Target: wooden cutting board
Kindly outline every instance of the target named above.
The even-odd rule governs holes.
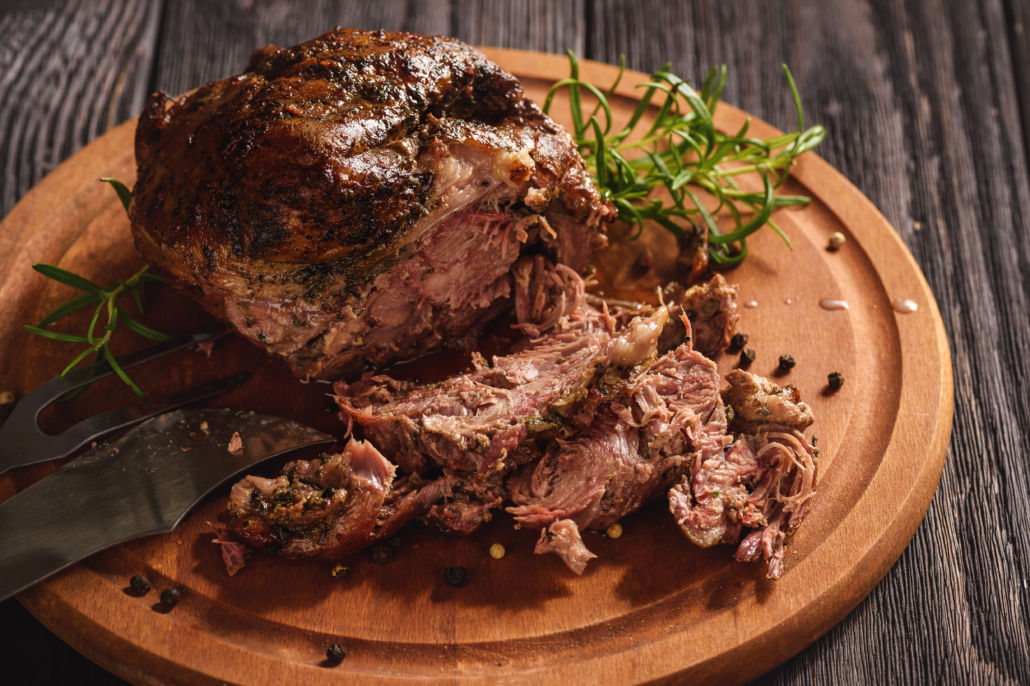
[[[586,543],[599,557],[577,578],[554,556],[534,556],[535,531],[518,531],[503,513],[467,540],[444,540],[414,525],[402,532],[403,545],[389,563],[376,566],[365,551],[345,562],[351,573],[334,579],[327,564],[292,562],[257,553],[237,577],[227,576],[211,532],[224,526],[225,489],[206,502],[175,532],[118,546],[60,573],[20,596],[22,603],[49,628],[92,660],[133,683],[216,684],[478,682],[530,683],[745,682],[789,658],[827,631],[861,601],[898,558],[924,515],[940,477],[950,436],[953,406],[952,374],[948,346],[936,303],[913,258],[877,209],[831,166],[810,153],[799,162],[785,191],[808,194],[812,205],[775,215],[795,246],[792,252],[768,229],[753,236],[746,264],[725,276],[740,286],[741,322],[759,356],[752,370],[798,387],[816,414],[822,476],[811,515],[788,546],[785,575],[777,583],[764,578],[764,566],[735,563],[729,547],[702,550],[688,543],[661,502],[625,519],[621,539],[587,534]],[[96,180],[102,176],[134,179],[133,120],[100,138],[49,174],[0,224],[0,388],[21,396],[59,371],[75,352],[69,345],[32,338],[21,329],[72,294],[29,270],[34,261],[58,264],[106,284],[139,268],[127,221],[113,191]],[[211,356],[188,350],[133,373],[152,396],[244,369],[255,377],[217,404],[285,416],[341,436],[342,424],[323,406],[328,385],[300,383],[256,349],[232,336],[217,344]],[[675,246],[669,235],[656,229],[634,244],[616,224],[611,248],[594,258],[602,273],[624,273],[643,249],[652,249],[656,267],[641,282],[648,288],[674,273]],[[567,75],[567,61],[560,56],[490,49],[488,55],[519,78],[538,104],[554,81]],[[166,289],[154,289],[147,323],[171,334],[210,329],[217,324],[189,301]],[[60,431],[82,418],[133,401],[127,388],[109,380],[70,405],[49,409],[42,418],[48,430]],[[44,464],[0,478],[0,501],[29,485],[56,467]],[[645,75],[628,72],[612,101],[618,118],[628,116]],[[434,358],[405,372],[437,377],[462,367],[454,355]],[[607,64],[583,63],[583,78],[605,87],[617,71]],[[721,130],[739,129],[746,113],[720,104],[716,119]],[[443,569],[460,564],[469,571],[469,585],[457,590],[443,583]],[[161,612],[156,595],[173,584],[183,591],[183,601],[171,612]],[[128,579],[139,572],[148,575],[156,589],[143,599],[127,592]],[[350,651],[336,667],[324,661],[326,647],[337,641]],[[798,366],[785,377],[775,376],[778,356],[793,354]],[[920,308],[913,314],[897,314],[890,304],[897,298],[912,299]],[[847,382],[838,393],[827,389],[827,373],[841,371]],[[840,252],[826,250],[828,236],[838,230],[848,237]],[[819,307],[822,298],[845,299],[851,309],[830,311]],[[117,353],[146,344],[123,333]],[[491,559],[487,549],[498,541],[509,551],[502,560]],[[751,132],[765,138],[776,130],[755,120]],[[723,373],[735,366],[735,355],[717,359]],[[567,110],[559,97],[556,119]]]

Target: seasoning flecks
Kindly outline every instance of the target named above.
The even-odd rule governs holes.
[[[623,533],[623,526],[619,523],[615,523],[606,529],[606,534],[608,538],[614,539],[618,539]]]
[[[786,354],[779,357],[779,369],[783,371],[788,371],[796,366],[796,360],[790,355]]]
[[[830,237],[828,246],[830,250],[837,251],[846,242],[846,238],[843,233],[839,232],[834,232]]]
[[[372,555],[372,561],[378,564],[384,564],[392,558],[394,550],[391,546],[383,544],[373,546]]]
[[[747,333],[743,332],[737,332],[732,338],[730,344],[731,350],[740,350],[747,344],[749,337]]]
[[[839,372],[834,372],[828,375],[828,381],[829,387],[833,390],[838,390],[842,387],[844,383],[844,379],[843,375]]]

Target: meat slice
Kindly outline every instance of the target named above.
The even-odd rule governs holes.
[[[539,461],[521,468],[507,482],[515,507],[508,509],[524,527],[549,527],[555,522],[569,520],[580,529],[602,530],[664,494],[704,462],[720,454],[733,438],[727,436],[725,414],[719,390],[720,378],[715,363],[693,350],[689,341],[658,359],[630,392],[600,408],[593,423],[570,440],[557,440]],[[681,323],[689,333],[690,322]]]
[[[525,251],[540,254],[576,273],[585,266],[591,252],[605,242],[601,224],[615,216],[613,206],[599,197],[570,136],[525,98],[518,81],[459,40],[411,34],[339,29],[285,50],[272,46],[257,52],[245,73],[208,84],[178,99],[154,93],[140,118],[136,139],[138,176],[130,216],[137,248],[158,272],[249,341],[284,359],[296,375],[332,379],[359,370],[367,362],[381,365],[465,339],[511,303],[514,264]]]
[[[516,354],[494,358],[492,367],[479,358],[474,371],[437,384],[423,385],[369,374],[356,383],[337,383],[334,388],[344,421],[359,424],[370,439],[406,473],[424,473],[432,467],[444,467],[459,472],[508,472],[514,465],[516,450],[525,440],[546,441],[561,435],[569,435],[592,423],[598,406],[607,398],[617,397],[633,386],[655,359],[657,339],[668,316],[664,307],[645,317],[637,317],[618,333],[604,312],[581,309],[568,316],[547,336],[530,342]]]
[[[314,559],[333,559],[345,556],[367,546],[395,474],[395,468],[369,443],[350,440],[342,453],[311,461],[296,461],[285,466],[282,475],[274,479],[248,476],[233,486],[230,496],[229,510],[232,517],[230,532],[246,545],[275,552],[289,558]]]

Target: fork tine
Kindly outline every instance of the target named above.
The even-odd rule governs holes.
[[[86,443],[100,436],[150,418],[198,400],[224,393],[241,384],[250,377],[250,373],[244,372],[203,385],[178,391],[160,398],[149,400],[127,407],[110,411],[83,421],[54,438],[53,449],[61,452],[53,458],[67,456]]]
[[[114,358],[123,369],[128,369],[153,360],[180,349],[206,341],[218,336],[221,332],[213,332],[179,337],[124,355]],[[67,390],[52,398],[54,400],[67,392],[110,376],[115,372],[105,360],[71,371],[63,377],[55,377],[63,380],[67,386]]]
[[[67,372],[65,376],[57,376],[42,384],[20,401],[4,427],[10,426],[16,413],[26,422],[31,415],[33,424],[41,411],[55,400],[80,387],[113,375],[114,372],[106,360]],[[186,347],[206,341],[218,336],[221,332],[213,332],[175,338],[144,349],[114,358],[123,369],[130,368]],[[1,437],[4,429],[0,429]]]
[[[59,376],[49,380],[27,395],[18,403],[0,430],[0,474],[14,467],[34,464],[56,458],[61,455],[53,453],[55,437],[43,434],[38,427],[38,417],[41,411],[55,400],[77,388],[110,376],[114,373],[109,364],[105,361],[72,371],[63,377]],[[218,336],[221,331],[180,337],[116,358],[122,368],[131,368],[183,348],[206,341]]]

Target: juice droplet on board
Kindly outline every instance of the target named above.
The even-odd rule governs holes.
[[[918,304],[911,300],[907,299],[900,299],[900,298],[893,301],[892,305],[895,311],[906,314],[916,312],[918,309]]]

